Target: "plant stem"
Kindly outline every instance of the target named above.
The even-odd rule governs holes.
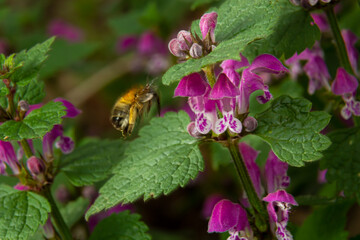
[[[209,65],[207,66],[202,69],[205,73],[209,83],[211,87],[213,87],[216,81],[214,73],[214,67],[213,65]]]
[[[50,190],[50,186],[46,186],[44,190],[44,194],[48,201],[49,201],[51,208],[51,214],[56,225],[57,229],[63,240],[72,240],[72,236],[69,229],[64,221],[62,216],[53,198]]]
[[[20,142],[21,145],[24,151],[26,157],[29,158],[34,155],[33,154],[33,153],[29,145],[29,144],[26,139],[22,139]]]
[[[267,229],[267,223],[268,215],[264,205],[262,201],[258,197],[250,177],[245,164],[242,158],[237,145],[236,141],[233,141],[228,135],[228,143],[229,149],[231,154],[238,174],[243,187],[246,193],[250,203],[258,214],[255,216],[256,218],[255,224],[261,232],[265,232]]]
[[[353,75],[354,75],[354,73],[349,60],[345,44],[341,34],[341,32],[335,15],[333,6],[330,7],[325,9],[324,10],[326,14],[336,43],[336,47],[341,66],[349,73]]]

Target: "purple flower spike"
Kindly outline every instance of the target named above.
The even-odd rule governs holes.
[[[59,141],[55,143],[55,146],[61,150],[64,154],[68,154],[72,152],[74,148],[75,143],[74,142],[70,137],[65,136],[61,136]]]
[[[218,15],[216,12],[205,13],[201,18],[199,24],[203,39],[205,39],[208,33],[209,31],[210,33],[210,38],[212,42],[215,42],[215,36],[214,31],[217,23],[217,19]]]
[[[62,98],[57,98],[52,101],[57,102],[62,102],[63,104],[66,108],[67,114],[62,118],[73,118],[80,114],[81,112],[81,110],[77,109],[72,103]]]
[[[254,60],[249,68],[250,71],[254,73],[263,73],[282,74],[288,72],[288,69],[275,57],[269,54],[262,54],[254,59]]]
[[[347,73],[345,69],[341,67],[340,66],[337,70],[336,76],[334,81],[331,86],[332,92],[336,95],[343,95],[348,93],[352,93],[356,90],[358,86],[358,82],[355,77]]]
[[[174,96],[191,97],[199,96],[204,95],[207,89],[211,86],[203,79],[199,73],[193,73],[189,75],[182,78],[174,92]]]
[[[12,170],[12,171],[14,175],[18,175],[20,172],[20,168],[18,160],[13,147],[11,143],[10,142],[0,141],[0,162],[6,163]]]
[[[210,92],[209,97],[211,99],[221,99],[226,97],[229,98],[233,98],[240,94],[239,90],[229,79],[223,72],[222,74],[220,74],[215,84]]]
[[[260,170],[258,166],[255,161],[257,157],[259,152],[254,149],[250,146],[245,143],[240,143],[239,146],[240,153],[245,162],[246,167],[248,171],[253,184],[258,196],[260,197],[263,195],[264,191],[261,184],[261,179]]]
[[[355,46],[356,43],[359,39],[356,35],[349,30],[343,30],[341,31],[347,51],[350,63],[351,63],[352,68],[356,75],[357,73],[358,75],[358,66],[357,68],[358,62],[359,54]]]
[[[265,173],[267,185],[267,192],[270,193],[274,192],[279,189],[283,189],[287,187],[289,185],[290,181],[289,177],[287,176],[288,164],[279,160],[277,156],[272,152],[274,151],[270,151],[270,152],[265,165]]]
[[[246,211],[238,204],[233,203],[227,199],[223,199],[216,204],[213,210],[209,221],[208,228],[208,232],[225,232],[230,230],[235,231],[239,231],[244,229],[249,224],[247,218]]]

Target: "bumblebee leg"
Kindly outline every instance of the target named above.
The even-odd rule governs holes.
[[[128,135],[130,135],[132,132],[134,128],[138,114],[138,109],[136,105],[132,105],[130,108],[129,122],[127,130]]]

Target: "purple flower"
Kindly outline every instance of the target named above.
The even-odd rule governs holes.
[[[326,32],[330,31],[330,27],[327,21],[327,18],[325,14],[323,13],[311,13],[311,17],[312,17],[315,23],[319,28],[321,32]]]
[[[57,102],[62,102],[65,107],[66,107],[66,110],[67,114],[62,118],[74,118],[81,113],[81,110],[77,109],[72,103],[62,98],[57,98],[52,101]]]
[[[323,169],[325,170],[319,170],[318,173],[318,183],[322,184],[327,183],[326,175],[327,171],[327,169]]]
[[[141,55],[147,56],[155,54],[165,54],[166,52],[166,47],[161,39],[151,31],[147,31],[141,35],[139,39],[137,49],[138,47],[138,53]]]
[[[267,208],[269,215],[270,221],[274,232],[278,240],[293,240],[291,233],[286,229],[287,223],[289,219],[289,213],[292,205],[297,207],[297,203],[291,194],[289,194],[284,190],[279,190],[269,194],[262,200],[268,202]]]
[[[16,155],[13,147],[11,143],[10,142],[0,141],[0,163],[2,163],[0,168],[2,169],[1,172],[5,173],[5,170],[4,163],[10,167],[14,175],[18,175],[20,172],[20,165]]]
[[[62,125],[54,125],[53,129],[49,132],[44,135],[43,140],[43,151],[44,157],[47,162],[49,162],[53,161],[53,146],[55,141],[59,136],[59,142],[56,143],[56,147],[60,149],[64,154],[67,154],[72,152],[74,148],[74,143],[72,139],[68,137],[63,135],[63,129]]]
[[[244,236],[246,240],[248,235],[253,235],[248,221],[246,212],[239,204],[233,203],[227,199],[223,199],[216,204],[213,209],[208,225],[208,232],[229,232],[230,236],[227,240],[240,240]]]
[[[174,92],[174,97],[178,96],[187,97],[203,96],[205,93],[210,87],[210,85],[203,79],[199,73],[193,73],[189,75],[182,78]]]
[[[292,78],[296,79],[298,74],[302,73],[302,69],[305,71],[305,72],[309,79],[308,93],[312,95],[315,91],[324,87],[330,92],[330,87],[329,83],[330,77],[326,64],[323,58],[323,53],[318,42],[316,42],[311,50],[305,49],[302,53],[298,54],[295,53],[292,57],[286,60],[286,64],[290,65],[291,73]],[[300,61],[307,61],[303,68],[301,66]]]
[[[257,157],[259,152],[254,149],[250,146],[245,143],[240,143],[239,146],[240,153],[244,161],[249,174],[258,197],[262,196],[264,192],[264,189],[262,188],[261,181],[260,170],[258,166],[255,161]]]
[[[19,183],[17,184],[13,187],[13,188],[20,191],[27,191],[31,190],[31,187],[24,185],[20,183]]]
[[[343,37],[347,52],[352,68],[355,74],[357,75],[359,74],[357,64],[358,64],[358,60],[359,54],[355,46],[356,43],[359,39],[356,35],[349,30],[345,30],[345,29],[341,31],[342,37]]]
[[[27,161],[27,166],[29,170],[32,175],[32,176],[36,178],[39,175],[43,174],[45,171],[46,166],[45,166],[44,162],[40,159],[34,156],[31,156]]]
[[[66,40],[70,42],[79,42],[83,41],[84,37],[84,34],[82,30],[62,20],[57,19],[52,21],[51,21],[49,25],[47,30],[49,35],[52,36],[57,36]]]
[[[336,76],[331,86],[332,92],[336,95],[341,95],[345,103],[345,105],[342,109],[341,111],[341,115],[345,120],[349,119],[352,115],[353,114],[356,116],[360,116],[360,102],[359,102],[355,100],[356,92],[358,86],[358,82],[356,78],[353,76],[347,73],[346,70],[341,67],[340,66],[337,70]]]
[[[116,46],[116,50],[118,53],[122,53],[131,49],[135,48],[137,46],[138,42],[138,37],[136,36],[123,36],[118,39]]]
[[[242,124],[240,120],[236,118],[234,114],[235,114],[234,111],[236,107],[235,100],[235,98],[224,98],[220,100],[219,99],[218,104],[219,109],[222,113],[223,117],[219,119],[215,122],[215,127],[213,130],[216,134],[220,134],[224,132],[228,129],[233,133],[241,133],[242,129]]]
[[[267,186],[267,192],[270,193],[274,192],[277,190],[287,188],[290,182],[290,178],[287,176],[288,164],[285,162],[280,161],[278,157],[272,152],[274,151],[270,151],[265,166],[265,174]]]
[[[240,82],[240,75],[235,71],[243,67],[247,67],[250,65],[247,59],[248,58],[246,58],[240,54],[241,58],[241,61],[231,60],[226,60],[221,63],[221,65],[220,65],[223,70],[223,71],[233,84],[238,87]]]

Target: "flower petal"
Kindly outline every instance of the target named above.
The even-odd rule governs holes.
[[[168,48],[169,50],[174,56],[179,57],[185,57],[186,55],[187,54],[180,49],[180,45],[177,39],[175,38],[171,40],[170,41],[168,45]]]
[[[332,92],[336,95],[342,95],[348,93],[352,93],[356,90],[358,86],[358,82],[355,77],[346,72],[345,68],[339,67],[337,70],[336,76],[334,81],[331,86]]]
[[[20,169],[18,160],[13,147],[11,143],[10,142],[0,141],[0,162],[6,163],[11,169],[14,175],[18,175],[20,173]]]
[[[265,165],[265,174],[267,186],[267,192],[270,193],[274,192],[279,189],[285,187],[289,184],[289,179],[285,177],[287,177],[288,164],[285,162],[280,161],[278,157],[272,152],[274,151],[270,151]]]
[[[47,162],[51,162],[53,159],[53,145],[55,141],[57,138],[58,137],[63,135],[63,130],[62,125],[54,125],[54,126],[51,131],[47,133],[44,135],[42,143],[43,147],[43,151],[44,157]]]
[[[219,201],[223,199],[223,197],[219,194],[213,194],[208,197],[207,197],[203,206],[202,213],[202,214],[205,219],[211,216],[212,211],[214,207]]]
[[[193,73],[189,75],[182,78],[174,92],[174,96],[191,97],[199,96],[204,95],[207,89],[211,86],[203,79],[199,73]]]
[[[270,202],[270,203],[273,202],[278,201],[276,202],[288,203],[292,205],[297,206],[298,205],[293,196],[285,191],[281,189],[275,192],[271,193],[269,193],[265,198],[264,196],[263,201]]]
[[[199,24],[203,39],[205,39],[208,33],[209,31],[210,33],[210,37],[212,42],[215,42],[215,38],[214,31],[217,23],[217,19],[218,15],[216,12],[205,13],[201,18]]]
[[[208,232],[225,232],[231,230],[235,230],[239,231],[244,229],[248,223],[246,212],[239,204],[233,203],[225,198],[217,203],[213,209],[209,222],[208,227]]]
[[[231,132],[236,133],[241,133],[242,129],[242,124],[240,120],[234,117],[233,113],[231,111],[231,114],[229,116],[229,120],[228,127]]]
[[[221,99],[225,97],[233,98],[240,94],[239,90],[229,79],[224,73],[221,73],[218,78],[215,84],[211,90],[209,96],[210,99]]]
[[[261,180],[260,169],[256,163],[255,161],[259,153],[259,152],[254,149],[250,146],[245,143],[240,143],[239,146],[240,153],[244,161],[249,174],[253,184],[256,192],[259,197],[263,196],[264,191],[261,184]]]
[[[55,144],[55,146],[61,150],[64,154],[68,154],[72,152],[74,148],[75,144],[73,140],[69,137],[65,136],[61,136],[59,140]]]
[[[72,103],[62,98],[57,98],[52,101],[57,102],[62,102],[63,104],[66,108],[67,114],[62,118],[73,118],[80,114],[81,112],[81,110],[77,109]]]
[[[207,118],[208,117],[204,114],[206,113],[198,113],[196,117],[195,124],[197,131],[201,133],[202,134],[208,134],[212,127],[212,124],[211,119]]]
[[[261,73],[266,72],[264,73],[281,74],[288,72],[288,70],[277,58],[272,55],[268,54],[263,54],[255,58],[251,65],[250,64],[249,70],[254,73]]]

